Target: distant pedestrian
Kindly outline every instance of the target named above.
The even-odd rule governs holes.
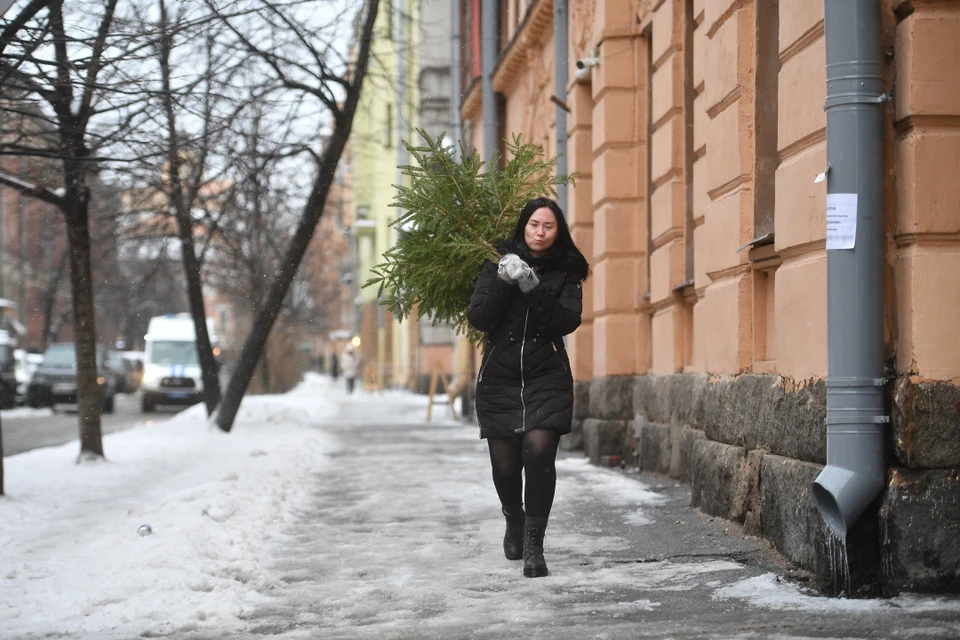
[[[338,359],[336,353],[332,353],[330,360],[330,373],[333,380],[336,380],[338,377],[340,372]]]
[[[507,522],[503,546],[507,559],[524,559],[524,576],[543,577],[549,573],[543,554],[543,538],[555,495],[557,450],[561,436],[571,431],[573,412],[573,380],[563,338],[581,325],[582,283],[590,273],[587,261],[573,241],[562,210],[552,199],[537,198],[524,205],[513,236],[499,243],[496,250],[503,256],[497,265],[488,261],[482,266],[469,307],[468,320],[473,327],[487,334],[476,390],[476,406],[481,438],[487,439],[492,466],[493,481]]]
[[[348,342],[340,358],[340,365],[343,377],[345,378],[347,392],[352,393],[354,389],[355,381],[358,374],[359,364],[359,359],[355,351],[354,345]]]

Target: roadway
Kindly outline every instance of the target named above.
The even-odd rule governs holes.
[[[57,410],[53,412],[50,408],[34,409],[24,407],[8,410],[0,411],[0,429],[2,433],[4,458],[40,447],[55,446],[79,440],[79,425],[75,407],[71,405],[58,405]],[[136,394],[117,394],[115,398],[114,412],[110,414],[104,413],[101,418],[101,426],[103,435],[124,430],[154,419],[163,419],[181,411],[184,407],[159,407],[154,414],[141,414],[139,399]]]

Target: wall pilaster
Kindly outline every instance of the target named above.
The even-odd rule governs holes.
[[[599,34],[599,65],[592,70],[592,190],[594,271],[592,293],[593,313],[593,377],[627,375],[646,371],[649,331],[637,331],[638,317],[648,283],[645,240],[647,234],[646,211],[647,137],[643,125],[647,118],[646,86],[647,42],[639,33],[631,2],[624,0],[609,0],[597,4],[594,32]]]

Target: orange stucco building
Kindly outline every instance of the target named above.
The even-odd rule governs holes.
[[[568,343],[577,386],[577,430],[568,443],[599,463],[621,460],[692,482],[694,503],[707,512],[741,522],[748,532],[765,536],[794,561],[830,581],[830,544],[809,487],[826,461],[827,296],[826,181],[818,178],[827,168],[824,2],[793,0],[568,0],[567,95],[554,95],[554,0],[500,0],[496,14],[499,48],[491,79],[498,98],[498,132],[523,135],[557,154],[556,109],[566,107],[568,170],[579,174],[568,196],[568,214],[576,242],[590,259],[593,273],[584,290],[584,322]],[[960,295],[960,3],[956,2],[880,0],[883,85],[893,97],[883,107],[883,342],[888,376],[883,390],[891,420],[885,429],[885,487],[849,536],[854,588],[896,590],[960,590]],[[461,0],[463,93],[460,113],[466,140],[482,150],[481,0]]]

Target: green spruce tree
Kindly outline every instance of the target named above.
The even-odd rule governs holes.
[[[482,336],[469,327],[466,316],[475,281],[484,260],[500,260],[495,244],[513,233],[521,209],[526,202],[540,196],[556,197],[556,186],[573,181],[570,175],[554,175],[556,158],[547,160],[540,146],[523,143],[519,135],[507,144],[507,160],[500,169],[497,156],[485,166],[476,150],[459,149],[462,160],[457,160],[453,147],[445,142],[443,134],[434,140],[424,130],[417,130],[425,143],[420,147],[403,141],[414,163],[401,168],[407,184],[395,185],[397,193],[393,203],[402,213],[390,224],[398,231],[398,242],[382,256],[384,261],[372,269],[374,275],[363,286],[377,286],[381,301],[400,321],[414,314],[440,322],[447,322],[476,343]]]

